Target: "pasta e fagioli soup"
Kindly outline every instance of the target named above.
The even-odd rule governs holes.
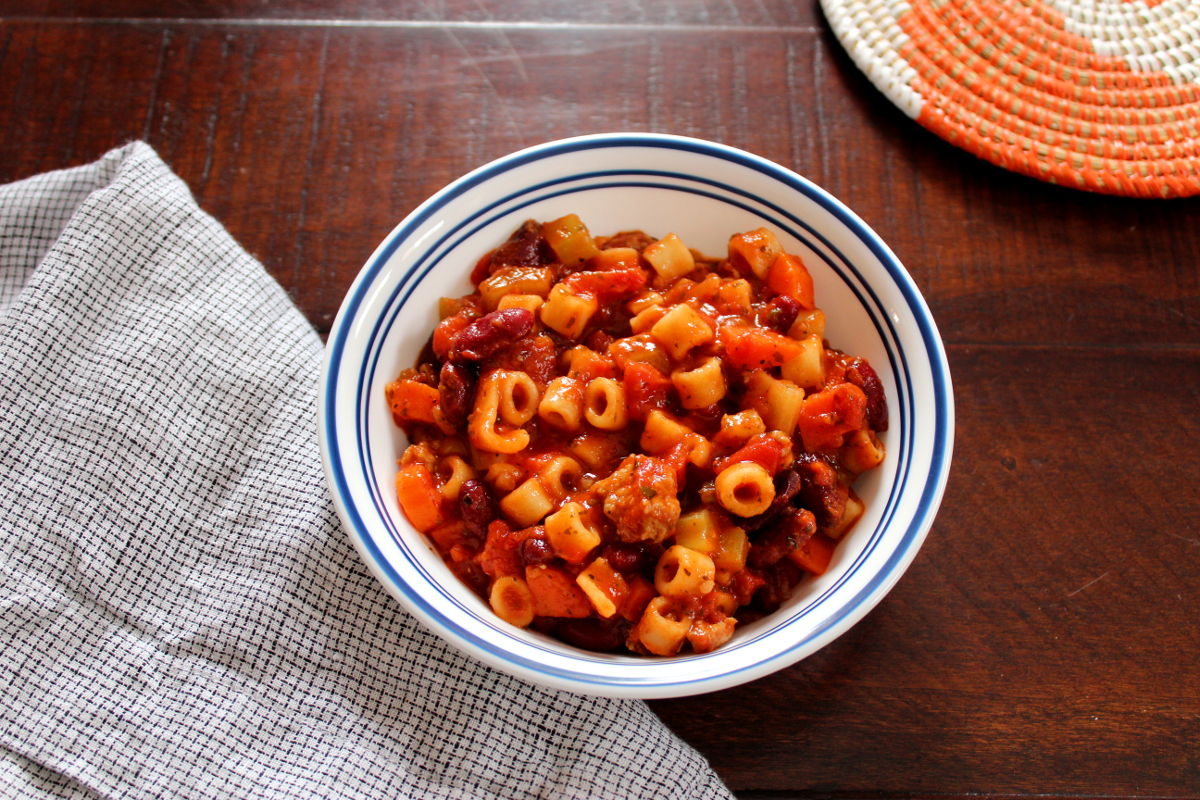
[[[499,618],[587,649],[662,656],[715,650],[731,638],[736,627],[776,611],[805,576],[821,574],[865,510],[854,482],[883,461],[888,417],[882,382],[866,359],[840,351],[825,339],[825,322],[806,266],[766,227],[733,234],[723,257],[706,257],[669,232],[660,238],[636,230],[595,237],[574,214],[545,222],[529,221],[472,266],[472,294],[440,301],[440,319],[416,363],[385,386],[388,408],[408,439],[395,472],[398,504],[410,523],[428,537],[451,571],[487,601]]]

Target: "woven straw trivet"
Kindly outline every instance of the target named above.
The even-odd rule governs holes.
[[[1148,197],[1179,197],[1200,194],[1200,0],[820,0],[832,29],[860,68],[887,97],[912,118],[950,142],[1001,167],[1057,184],[1111,194]]]

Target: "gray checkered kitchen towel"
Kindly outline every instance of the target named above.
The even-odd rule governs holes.
[[[641,702],[599,700],[534,688],[453,652],[404,612],[370,576],[340,528],[324,485],[314,427],[321,342],[278,285],[213,219],[198,209],[186,187],[145,144],[131,144],[90,165],[0,186],[0,744],[0,792],[7,796],[132,797],[729,797],[703,759],[666,729]]]

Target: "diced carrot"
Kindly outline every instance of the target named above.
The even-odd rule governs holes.
[[[398,501],[405,515],[413,526],[423,533],[428,532],[443,521],[442,503],[443,497],[437,486],[434,476],[423,463],[410,463],[399,470],[396,477],[396,486]]]
[[[767,279],[767,286],[776,293],[790,297],[807,309],[815,308],[813,282],[810,274],[799,257],[788,253],[780,253],[770,268]]]
[[[818,450],[838,448],[842,445],[845,434],[862,427],[865,423],[867,397],[860,388],[850,383],[843,383],[805,397],[798,427],[806,450],[813,452]]]
[[[473,555],[473,551],[465,545],[461,544],[456,544],[449,548],[449,554],[452,562],[461,563],[472,559]]]
[[[645,270],[635,267],[600,271],[578,272],[568,276],[563,282],[575,293],[582,296],[593,296],[603,304],[609,304],[636,294],[646,286],[647,276]]]
[[[820,534],[816,534],[808,539],[803,545],[788,554],[788,558],[795,564],[805,570],[816,575],[822,575],[828,568],[836,545],[834,541]]]
[[[849,431],[862,427],[865,423],[867,398],[865,392],[859,387],[850,383],[842,383],[832,388],[834,395],[834,407],[842,423]]]
[[[566,572],[559,568],[543,565],[525,567],[525,576],[526,582],[533,596],[535,614],[539,616],[556,617],[583,618],[591,615],[592,607],[584,592]]]
[[[719,337],[724,346],[726,360],[731,366],[744,369],[765,369],[780,366],[800,353],[801,348],[798,342],[782,334],[762,328],[749,326],[727,325],[721,327]]]
[[[668,399],[672,383],[670,379],[655,367],[645,362],[630,362],[625,369],[623,380],[627,407],[629,415],[638,421],[644,421],[651,410],[657,409],[664,410],[668,407]]]
[[[464,523],[459,520],[452,520],[433,527],[427,533],[441,552],[449,552],[456,546],[461,546],[464,539],[465,527]]]
[[[410,422],[435,423],[434,411],[438,404],[439,392],[436,388],[417,381],[404,379],[391,382],[385,388],[385,396],[397,426]]]
[[[618,614],[629,622],[637,622],[642,616],[648,604],[658,594],[653,584],[641,575],[635,574],[626,578],[626,583],[628,587],[628,591],[618,609]]]
[[[438,358],[444,361],[450,352],[454,339],[458,334],[472,322],[466,315],[457,314],[440,321],[433,331],[431,346]]]

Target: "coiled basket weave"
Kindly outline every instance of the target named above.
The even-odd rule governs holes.
[[[1145,197],[1180,197],[1200,194],[1200,0],[820,0],[831,27],[856,63],[888,98],[911,117],[950,142],[1001,167],[1061,185],[1110,194]]]

